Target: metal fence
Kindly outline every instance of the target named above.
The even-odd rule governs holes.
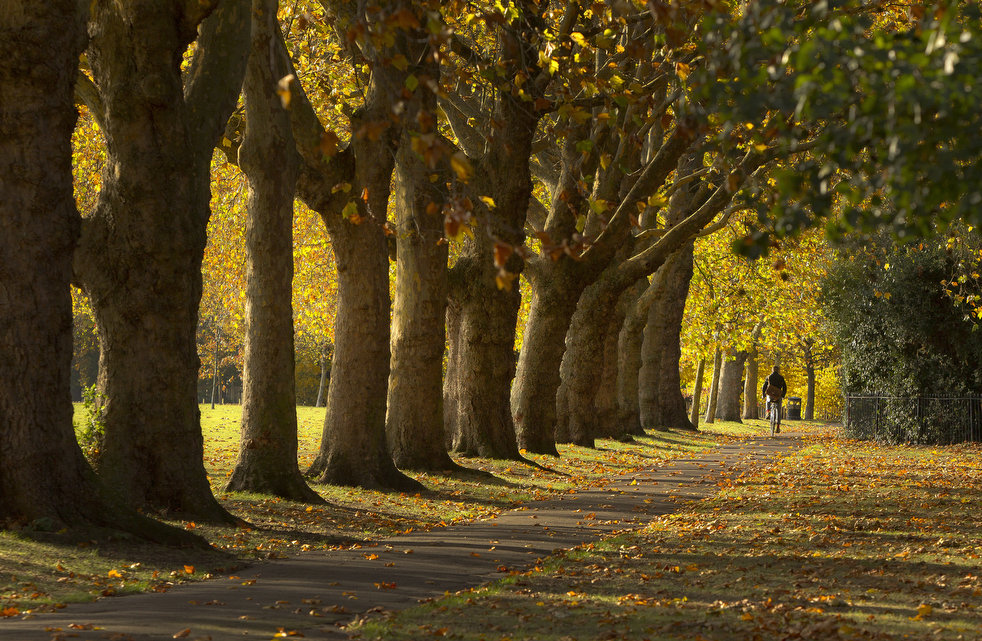
[[[955,397],[933,396],[903,397],[876,395],[845,396],[844,428],[849,437],[895,443],[942,444],[966,442],[982,442],[982,397]]]

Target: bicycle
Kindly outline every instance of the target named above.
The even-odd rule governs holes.
[[[775,436],[780,430],[781,406],[781,398],[773,399],[772,397],[768,397],[767,404],[768,413],[770,421],[771,432],[771,436]]]

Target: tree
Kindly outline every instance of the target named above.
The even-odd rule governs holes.
[[[397,257],[391,362],[388,389],[386,427],[389,450],[396,465],[403,469],[426,470],[445,470],[458,468],[447,453],[444,426],[443,387],[443,358],[446,342],[447,270],[448,250],[444,232],[444,212],[450,209],[450,190],[454,188],[450,168],[451,152],[438,132],[437,105],[440,75],[440,47],[444,34],[437,12],[429,15],[430,30],[422,28],[427,15],[413,14],[415,21],[407,35],[410,43],[404,55],[409,59],[407,70],[418,84],[404,103],[404,126],[396,157],[396,176],[394,194]]]
[[[0,147],[0,247],[4,267],[0,272],[0,435],[0,523],[31,523],[40,530],[56,530],[63,527],[96,526],[118,528],[148,539],[165,542],[205,545],[198,537],[156,523],[118,504],[87,465],[74,437],[69,383],[72,339],[70,281],[73,252],[79,236],[80,219],[72,197],[71,134],[77,116],[72,99],[79,54],[85,37],[86,5],[70,0],[41,3],[16,0],[4,6],[0,37]]]
[[[84,224],[74,269],[95,309],[101,343],[100,388],[105,395],[106,438],[98,473],[133,505],[178,512],[197,519],[230,523],[236,521],[214,500],[204,469],[196,387],[199,362],[195,342],[198,303],[201,295],[201,263],[209,212],[209,171],[214,147],[238,96],[245,62],[249,24],[247,1],[225,0],[221,2],[141,1],[94,4],[92,35],[87,53],[93,76],[86,84],[92,111],[106,138],[108,157],[98,204]],[[202,30],[186,74],[181,71],[182,55],[198,34]]]
[[[458,86],[446,92],[441,103],[471,176],[467,191],[457,202],[473,211],[474,230],[460,230],[462,207],[458,207],[449,221],[451,236],[459,232],[467,237],[450,272],[447,317],[449,348],[444,391],[446,428],[453,450],[459,453],[520,460],[510,400],[511,385],[515,372],[515,333],[521,297],[517,276],[524,268],[523,247],[528,210],[535,203],[530,163],[539,122],[555,105],[544,96],[553,79],[542,67],[539,51],[548,46],[546,16],[553,16],[558,39],[567,38],[582,10],[579,2],[570,2],[563,10],[539,8],[539,3],[523,0],[490,10],[484,2],[465,9],[451,5],[451,12],[465,19],[451,43],[452,63],[444,76]],[[467,27],[468,16],[485,15],[485,21],[471,21],[486,28],[483,33]],[[490,56],[480,53],[485,46],[494,53]]]
[[[322,125],[294,69],[284,88],[291,97],[291,120],[297,148],[303,160],[297,194],[320,215],[331,237],[338,269],[338,310],[335,319],[333,356],[325,422],[320,452],[308,472],[322,482],[415,490],[420,485],[397,470],[389,454],[385,434],[386,396],[390,351],[388,253],[386,217],[395,156],[402,135],[397,106],[410,75],[399,61],[408,59],[409,31],[420,23],[408,2],[394,0],[371,5],[324,1],[323,6],[331,15],[328,22],[338,31],[334,40],[344,48],[335,52],[350,62],[353,68],[368,70],[357,92],[361,105],[350,114],[350,138],[342,148],[342,137]],[[279,46],[278,55],[288,56],[284,46]]]
[[[771,195],[759,201],[760,227],[749,235],[744,251],[762,251],[771,228],[780,236],[826,219],[830,231],[839,236],[850,229],[869,230],[887,228],[906,238],[930,234],[932,228],[960,218],[978,225],[982,165],[979,146],[978,71],[982,59],[981,8],[975,3],[941,2],[928,6],[847,1],[808,3],[761,2],[748,4],[736,22],[728,14],[711,17],[704,41],[708,74],[728,76],[728,83],[703,83],[728,127],[772,113],[767,126],[753,132],[754,144],[777,144],[791,150],[801,150],[803,141],[810,153],[777,173]]]
[[[249,180],[249,215],[246,227],[247,261],[246,329],[242,424],[239,456],[226,490],[267,493],[298,501],[321,503],[325,501],[305,483],[297,464],[298,446],[295,383],[295,358],[292,301],[294,191],[300,165],[292,135],[289,115],[276,92],[278,80],[287,75],[288,68],[273,66],[280,61],[273,53],[278,32],[277,13],[278,0],[253,0],[252,46],[244,84],[246,127],[239,153],[241,166]]]

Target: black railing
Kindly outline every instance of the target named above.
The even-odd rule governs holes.
[[[847,435],[856,438],[894,443],[947,444],[966,442],[982,442],[982,397],[954,397],[932,396],[903,397],[879,395],[855,395],[845,397],[844,427]]]

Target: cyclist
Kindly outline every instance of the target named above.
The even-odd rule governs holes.
[[[781,415],[780,411],[781,401],[787,393],[787,385],[785,379],[780,373],[779,366],[775,365],[772,370],[771,374],[766,377],[763,383],[762,391],[768,411],[777,411],[777,427],[776,432],[780,432],[780,423]]]

